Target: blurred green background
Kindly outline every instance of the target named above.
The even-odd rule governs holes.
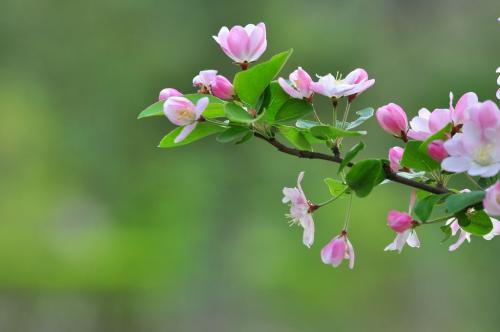
[[[184,92],[192,91],[191,79],[201,69],[217,69],[229,78],[237,71],[211,37],[224,25],[266,22],[269,45],[263,59],[293,46],[295,51],[283,75],[300,65],[311,73],[345,72],[364,66],[377,83],[357,100],[355,109],[382,105],[392,101],[402,105],[412,117],[420,107],[447,107],[449,90],[457,96],[472,89],[483,99],[494,99],[499,52],[499,1],[360,1],[198,1],[108,0],[102,1],[2,0],[0,10],[0,331],[121,331],[353,331],[497,331],[500,322],[499,239],[488,242],[477,238],[454,253],[449,253],[437,226],[419,230],[422,249],[405,248],[401,255],[382,252],[394,235],[385,224],[388,209],[407,209],[409,189],[392,184],[383,186],[367,199],[355,199],[350,235],[357,254],[356,268],[350,272],[344,265],[337,269],[321,264],[319,250],[342,226],[345,201],[318,211],[316,244],[308,251],[301,243],[302,229],[288,227],[284,215],[288,208],[281,203],[281,187],[294,185],[298,171],[305,170],[304,190],[314,202],[328,198],[322,178],[335,175],[336,168],[327,162],[299,160],[276,152],[257,139],[241,146],[217,144],[213,137],[185,148],[161,150],[155,146],[172,127],[164,117],[137,121],[137,113],[156,100],[160,89],[173,86]],[[374,120],[363,127],[370,131],[364,156],[385,156],[388,148],[397,143],[381,131]]]

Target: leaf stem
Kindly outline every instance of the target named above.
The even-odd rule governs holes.
[[[337,195],[332,197],[326,201],[322,203],[318,204],[318,207],[320,207],[324,206],[333,202],[342,196],[348,189],[348,187],[346,187],[342,192]]]

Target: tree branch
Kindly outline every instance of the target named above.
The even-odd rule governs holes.
[[[340,163],[344,160],[338,155],[328,155],[323,153],[300,150],[293,148],[291,148],[281,143],[274,138],[269,138],[259,133],[255,132],[254,135],[259,138],[269,143],[275,147],[280,151],[300,158],[313,159],[318,159],[336,163]],[[393,172],[387,167],[384,168],[387,179],[401,184],[426,191],[435,194],[442,194],[450,192],[448,189],[431,186],[420,182],[402,177]],[[350,162],[346,165],[351,168],[354,164]]]

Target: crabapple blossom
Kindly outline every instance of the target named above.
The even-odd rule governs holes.
[[[414,223],[412,217],[408,214],[404,212],[400,212],[395,210],[393,210],[388,213],[388,217],[387,218],[389,227],[393,230],[398,233],[402,233],[411,228]]]
[[[405,138],[408,127],[407,116],[404,110],[398,105],[394,103],[390,103],[386,105],[378,108],[376,112],[376,117],[381,127],[387,132],[395,136]]]
[[[324,76],[319,76],[319,81],[312,84],[312,90],[317,93],[332,98],[340,98],[346,96],[354,96],[361,93],[370,87],[375,83],[374,79],[368,80],[368,74],[364,69],[358,68],[351,72],[343,79],[334,77],[331,73]]]
[[[388,245],[384,250],[385,251],[393,251],[397,250],[400,254],[405,244],[409,245],[410,247],[414,247],[419,248],[420,246],[420,242],[416,233],[415,229],[411,228],[410,228],[400,234],[399,232],[393,242]]]
[[[313,93],[312,86],[313,82],[309,74],[300,67],[298,69],[292,72],[289,76],[289,83],[284,79],[280,77],[278,80],[278,82],[284,91],[293,98],[302,99],[310,99]]]
[[[418,116],[414,117],[410,122],[410,128],[408,132],[408,136],[416,140],[424,140],[444,127],[452,121],[452,112],[448,109],[436,109],[432,112],[425,108],[423,108],[418,112]]]
[[[475,176],[490,177],[496,175],[500,169],[500,111],[497,105],[491,101],[487,101],[482,103],[478,103],[466,109],[465,116],[465,121],[461,133],[457,133],[449,140],[444,143],[444,147],[450,156],[446,158],[442,161],[441,166],[444,170],[455,173],[468,172],[469,175]]]
[[[447,220],[446,225],[450,226],[452,236],[458,235],[457,241],[453,244],[449,246],[449,251],[454,251],[458,249],[466,240],[470,243],[471,239],[471,234],[461,228],[456,218],[451,218]],[[482,237],[486,240],[491,240],[496,236],[500,235],[500,222],[492,217],[491,221],[493,225],[493,229],[487,234]]]
[[[318,207],[315,205],[310,203],[307,199],[301,186],[304,175],[303,171],[299,173],[296,187],[292,188],[284,187],[283,192],[284,196],[282,202],[286,204],[290,202],[290,212],[287,217],[291,218],[291,224],[298,224],[304,228],[303,236],[303,244],[310,248],[314,241],[314,222],[312,216],[312,212]]]
[[[429,156],[435,160],[439,162],[440,162],[447,157],[448,157],[448,153],[444,147],[444,141],[440,140],[434,140],[429,144],[427,148]]]
[[[219,98],[228,100],[233,98],[234,93],[234,89],[232,83],[228,79],[221,75],[217,75],[217,70],[202,70],[198,75],[193,78],[193,85],[196,86],[200,89],[199,93],[211,93],[215,96]]]
[[[492,216],[500,216],[500,181],[497,181],[496,184],[495,184],[490,187],[486,189],[486,194],[483,203],[484,208],[487,213]]]
[[[404,149],[400,147],[396,146],[389,149],[388,157],[390,162],[390,167],[393,172],[397,172],[401,167],[400,163],[404,153]]]
[[[455,126],[461,124],[463,124],[464,120],[464,114],[466,109],[474,104],[478,103],[478,99],[477,95],[473,92],[468,92],[461,96],[453,108],[453,93],[450,92],[450,105],[451,115],[453,122]]]
[[[177,143],[185,139],[195,128],[197,124],[202,118],[202,114],[206,108],[209,102],[208,97],[204,97],[198,100],[196,106],[188,99],[184,97],[170,97],[164,104],[163,111],[167,118],[174,124],[180,126],[184,126],[178,136],[174,139],[174,143]]]
[[[166,88],[162,90],[161,90],[159,94],[159,101],[166,101],[168,98],[176,96],[182,96],[183,94],[177,90],[173,88]]]
[[[354,250],[352,244],[348,238],[346,231],[342,231],[342,233],[331,240],[321,251],[321,258],[324,264],[328,264],[336,267],[340,265],[344,259],[349,260],[349,268],[353,270],[355,259],[355,255]]]
[[[229,29],[225,26],[221,28],[217,36],[213,36],[214,40],[219,44],[225,54],[237,63],[238,63],[245,67],[251,62],[255,61],[263,54],[267,47],[266,28],[265,23],[260,23],[256,25],[250,23],[244,27],[237,25]]]

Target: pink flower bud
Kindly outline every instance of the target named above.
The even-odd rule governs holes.
[[[234,94],[234,89],[232,84],[228,79],[221,75],[217,75],[211,87],[211,88],[213,95],[219,98],[229,100],[227,99],[232,99]]]
[[[163,101],[166,100],[171,97],[178,96],[182,96],[183,94],[177,90],[172,88],[166,88],[162,90],[161,90],[159,94],[159,101]]]
[[[302,99],[306,98],[307,99],[311,97],[313,93],[312,88],[313,82],[309,74],[300,67],[289,75],[289,83],[284,79],[280,77],[278,81],[283,90],[289,95],[293,98]]]
[[[428,147],[428,152],[431,157],[432,158],[437,161],[440,162],[449,156],[445,148],[444,147],[444,142],[441,140],[435,140],[429,144]]]
[[[403,109],[398,105],[393,103],[377,108],[376,117],[381,127],[387,132],[393,135],[400,137],[405,137],[407,132],[408,128],[407,116]]]
[[[398,233],[402,233],[411,228],[412,226],[413,220],[410,215],[406,213],[393,210],[388,213],[388,217],[387,218],[389,227],[393,230]]]
[[[487,213],[492,216],[500,216],[500,181],[497,181],[496,184],[490,187],[486,190],[486,195],[483,201],[483,205]]]
[[[401,168],[400,163],[404,153],[404,149],[396,146],[397,147],[392,147],[389,151],[388,155],[390,163],[390,167],[393,172],[396,172]]]
[[[234,61],[241,64],[255,61],[263,54],[267,47],[266,28],[264,23],[260,23],[256,25],[249,24],[244,27],[240,26],[233,26],[230,30],[225,26],[221,28],[217,36],[213,36],[214,40],[219,44],[225,54]]]
[[[347,237],[347,233],[343,230],[342,234],[337,236],[330,241],[321,251],[321,258],[324,264],[329,264],[335,267],[339,266],[344,259],[349,260],[349,267],[351,270],[354,266],[355,256],[353,247],[351,243]]]

